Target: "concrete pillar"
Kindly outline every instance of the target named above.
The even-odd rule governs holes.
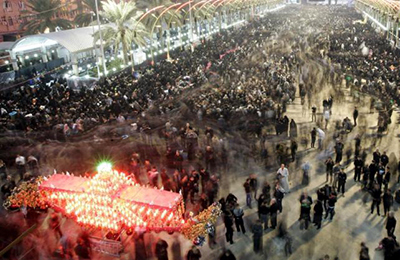
[[[43,63],[47,63],[48,62],[47,51],[45,46],[43,46],[41,47],[42,59]]]
[[[71,54],[71,59],[73,74],[77,76],[79,76],[78,62],[77,59],[76,54]]]
[[[11,62],[12,66],[14,71],[18,71],[19,69],[17,61],[18,61],[16,55],[13,51],[10,52]]]

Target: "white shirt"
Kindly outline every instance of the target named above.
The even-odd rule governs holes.
[[[15,161],[17,165],[25,165],[26,161],[25,162],[25,157],[21,156],[17,156]]]
[[[287,168],[285,167],[286,168],[281,169],[283,168],[279,168],[279,171],[278,169],[277,173],[282,175],[284,177],[288,177],[289,173]]]

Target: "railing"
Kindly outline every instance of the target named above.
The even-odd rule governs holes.
[[[400,26],[399,18],[400,6],[400,2],[392,4],[393,1],[378,1],[382,3],[377,4],[368,0],[357,0],[355,6],[358,11],[362,12],[364,16],[365,16],[375,24],[380,30],[384,31],[386,35],[387,40],[391,42],[392,46],[395,47],[400,48],[399,30]]]

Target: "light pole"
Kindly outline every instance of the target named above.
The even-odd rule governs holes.
[[[174,7],[175,7],[182,4],[181,3],[177,3],[168,7],[162,11],[155,21],[153,25],[150,33],[151,41],[151,50],[152,62],[154,65],[154,51],[153,40],[153,36],[154,30],[159,19],[168,11]]]
[[[92,31],[94,36],[95,31],[93,22],[93,18],[95,15],[95,13],[93,12],[91,12],[92,16],[91,17]],[[100,62],[96,61],[97,72],[98,78],[100,78],[100,74],[99,63]],[[94,45],[96,56],[97,58],[97,47],[95,43]]]
[[[160,5],[160,6],[155,7],[149,10],[141,16],[137,22],[136,23],[134,27],[134,32],[136,36],[136,31],[137,27],[142,20],[143,19],[149,14],[156,10],[164,7],[164,5]],[[135,63],[134,58],[134,50],[132,47],[131,53],[132,69],[132,73],[134,70]]]
[[[193,1],[189,1],[189,8],[190,30],[190,35],[191,41],[190,39],[191,45],[191,49],[192,53],[194,51],[193,40],[194,39],[193,34],[193,24],[192,13],[191,2]]]
[[[97,17],[97,21],[99,33],[100,41],[100,47],[101,57],[103,68],[104,76],[108,75],[107,74],[107,71],[106,66],[104,54],[103,40],[101,28],[99,14],[98,4],[98,0],[95,0],[96,11]]]

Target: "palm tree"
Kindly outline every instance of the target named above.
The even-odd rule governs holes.
[[[96,6],[95,4],[96,0],[77,0],[77,4],[79,1],[81,6],[77,5],[78,6],[76,10],[79,13],[75,16],[74,23],[81,27],[90,25],[93,21],[93,18],[94,20],[97,13],[96,12]],[[100,1],[98,8],[100,12],[102,10],[102,6]],[[102,19],[102,17],[99,18]]]
[[[66,29],[71,28],[71,24],[68,20],[56,17],[58,12],[66,5],[61,5],[61,0],[28,0],[27,4],[28,10],[23,12],[23,14],[31,14],[33,19],[27,19],[29,20],[21,25],[21,29],[25,29],[25,35],[43,33],[47,30],[51,32],[56,30],[57,26],[62,29]]]
[[[138,11],[134,2],[126,2],[122,1],[117,3],[112,0],[107,0],[107,2],[102,2],[103,7],[102,16],[111,23],[103,25],[101,30],[106,46],[114,46],[114,50],[118,51],[120,46],[122,45],[122,53],[123,63],[126,64],[128,60],[128,53],[132,48],[132,43],[143,47],[146,43],[147,32],[144,25],[139,20],[139,19],[143,12]],[[94,34],[95,43],[99,40],[99,31]]]

